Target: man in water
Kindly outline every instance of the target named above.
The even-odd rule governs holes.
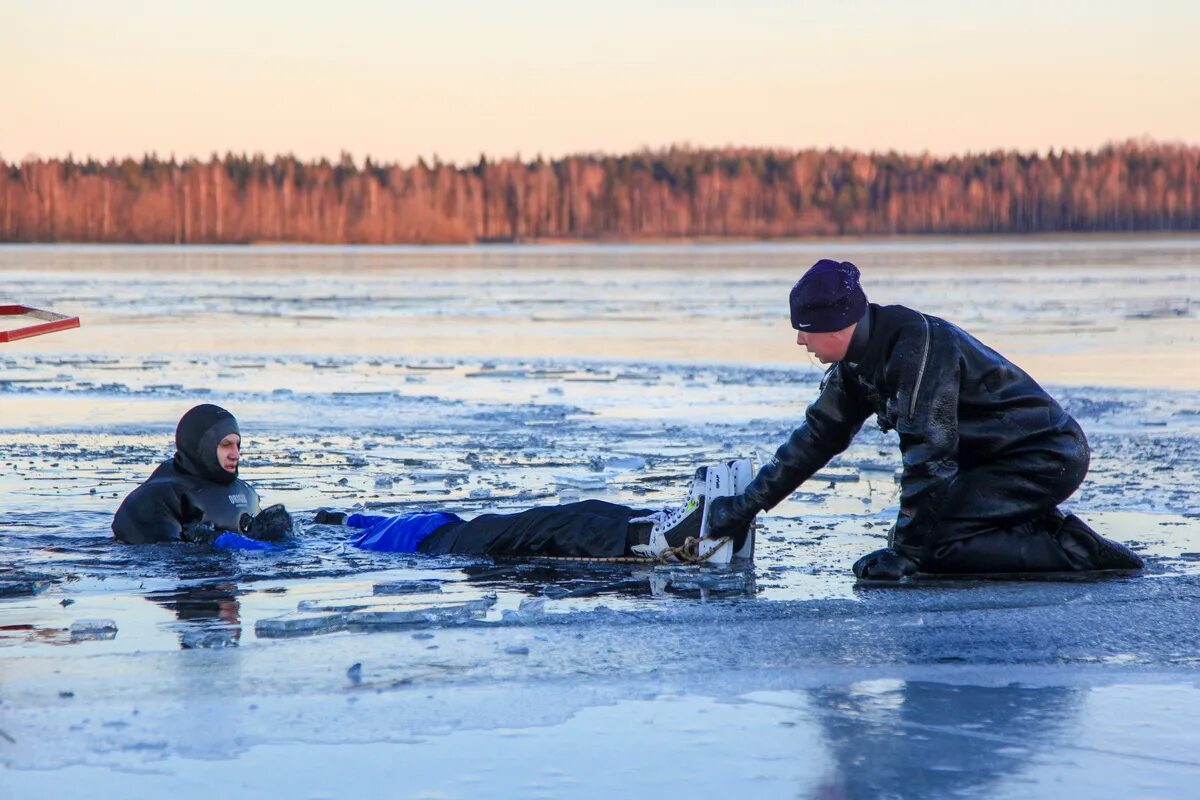
[[[905,307],[869,304],[859,282],[859,271],[852,263],[821,260],[809,269],[790,292],[790,312],[798,343],[829,367],[804,422],[740,494],[711,500],[709,522],[711,535],[739,535],[759,511],[772,508],[848,446],[866,419],[874,413],[881,429],[898,431],[903,465],[898,518],[889,535],[888,546],[863,557],[852,566],[857,578],[893,581],[914,573],[968,574],[1141,569],[1143,561],[1124,546],[1100,536],[1077,517],[1056,507],[1074,492],[1086,474],[1091,453],[1081,427],[1027,373],[950,322]]]
[[[237,421],[228,410],[210,404],[204,404],[191,408],[180,420],[175,433],[176,453],[157,467],[148,479],[125,498],[114,516],[112,530],[118,540],[133,544],[179,541],[212,543],[222,546],[253,548],[257,542],[283,539],[292,532],[292,521],[283,506],[277,505],[261,511],[258,493],[238,476],[241,436]]]
[[[597,500],[531,509],[515,514],[485,514],[469,520],[439,510],[387,517],[320,511],[314,521],[323,524],[347,524],[361,531],[351,543],[363,549],[403,552],[602,558],[629,556],[656,559],[700,536],[707,497],[732,492],[735,473],[745,481],[751,476],[748,460],[700,468],[683,504],[675,509],[641,510]],[[129,543],[180,541],[211,543],[220,547],[260,549],[265,542],[287,538],[294,524],[282,505],[260,511],[258,493],[238,476],[241,438],[237,420],[227,410],[206,403],[190,410],[181,418],[175,435],[177,452],[124,500],[114,518],[112,527],[117,539]]]

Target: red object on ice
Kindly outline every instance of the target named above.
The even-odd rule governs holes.
[[[0,343],[8,342],[54,332],[76,328],[80,326],[79,318],[19,305],[0,305],[0,317],[27,317],[37,322],[22,327],[0,330]]]

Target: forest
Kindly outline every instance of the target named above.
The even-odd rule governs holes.
[[[560,240],[779,239],[792,237],[997,234],[1200,230],[1200,147],[1132,140],[1091,151],[1032,153],[1001,151],[950,157],[838,150],[706,149],[679,147],[621,155],[575,155],[553,160],[510,158],[458,165],[422,160],[407,166],[356,160],[346,153],[337,162],[236,154],[178,161],[150,155],[120,160],[29,159],[15,164],[0,159],[0,242],[225,243],[274,242],[351,244],[521,242]]]

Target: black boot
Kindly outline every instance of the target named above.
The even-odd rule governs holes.
[[[852,569],[856,577],[860,579],[892,581],[898,581],[902,578],[914,574],[918,569],[917,562],[905,555],[889,547],[872,552],[862,557],[853,565]]]
[[[1071,560],[1074,568],[1081,571],[1090,570],[1141,570],[1144,566],[1143,559],[1121,544],[1106,538],[1096,532],[1074,514],[1066,514],[1057,534],[1057,538],[1062,548]]]

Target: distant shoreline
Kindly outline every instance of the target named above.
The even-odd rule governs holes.
[[[579,155],[550,161],[510,159],[460,166],[437,163],[404,166],[343,158],[340,162],[228,154],[203,161],[148,157],[110,161],[36,160],[0,164],[0,242],[88,242],[186,244],[317,243],[344,245],[369,244],[678,243],[835,240],[841,237],[1003,236],[1053,234],[1200,233],[1200,146],[1134,141],[1085,152],[1032,153],[998,152],[952,157],[847,151],[673,148],[616,155]]]
[[[948,234],[926,234],[785,237],[775,238],[733,237],[647,237],[625,238],[610,237],[582,239],[568,238],[548,238],[513,241],[498,240],[458,243],[431,243],[409,242],[375,243],[302,242],[261,240],[213,243],[195,242],[188,243],[117,241],[0,241],[0,248],[168,248],[191,249],[226,248],[287,248],[302,249],[351,248],[374,249],[403,248],[426,249],[452,248],[457,249],[568,247],[690,247],[760,245],[764,246],[862,244],[931,244],[964,242],[997,244],[1027,242],[1183,241],[1194,240],[1200,246],[1200,229],[1183,231],[1071,232]]]

